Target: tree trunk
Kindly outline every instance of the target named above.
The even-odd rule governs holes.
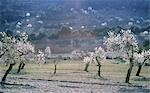
[[[57,67],[56,63],[54,66],[54,74],[56,74]]]
[[[3,84],[6,80],[6,78],[9,73],[12,69],[15,64],[10,64],[8,69],[5,73],[1,81]]]
[[[25,63],[20,63],[18,68],[17,73],[20,73],[21,70],[24,69],[25,65]]]
[[[129,83],[130,78],[134,64],[133,60],[134,52],[133,45],[131,45],[131,49],[132,53],[131,52],[131,56],[132,57],[128,56],[129,58],[129,63],[130,61],[129,65],[130,65],[128,69],[126,78],[125,83]],[[128,50],[127,53],[128,54]]]
[[[17,73],[21,73],[20,72],[22,66],[22,63],[20,63],[18,68]]]
[[[98,65],[98,76],[101,77],[101,65]]]
[[[98,64],[97,67],[98,65],[98,76],[101,77],[101,64],[98,59],[98,57],[96,57],[96,60]]]
[[[125,83],[129,83],[130,78],[131,74],[134,64],[131,58],[130,60],[130,64],[127,74],[126,78]]]
[[[143,62],[143,63],[140,64],[140,62],[138,66],[138,72],[137,70],[136,76],[139,76],[143,65],[146,61],[148,58],[145,58]]]
[[[22,65],[21,69],[24,69],[25,65],[25,63],[22,63]]]
[[[89,62],[87,63],[86,63],[84,71],[88,72],[89,63],[91,63]]]
[[[139,76],[142,68],[142,67],[141,63],[138,67],[138,72],[137,70],[136,76]]]

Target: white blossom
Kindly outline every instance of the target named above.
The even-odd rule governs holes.
[[[80,9],[83,14],[87,15],[88,13],[88,11],[83,9]]]
[[[45,50],[45,56],[48,58],[52,57],[51,56],[51,49],[48,45]]]
[[[27,17],[31,16],[31,13],[27,12],[29,13],[26,13],[26,15]]]
[[[72,8],[71,7],[70,11],[74,11],[76,9]]]
[[[108,38],[104,37],[104,44],[106,47],[108,51],[115,51],[121,48],[120,45],[122,42],[121,35],[120,34],[116,34],[113,32],[108,32],[108,36],[110,36]]]
[[[31,19],[26,19],[27,22],[31,21],[29,20]]]
[[[129,27],[130,26],[133,25],[133,22],[128,22]]]
[[[143,63],[145,59],[144,55],[142,54],[144,53],[134,53],[134,58],[135,62],[139,63]]]
[[[71,54],[72,54],[73,58],[81,58],[81,59],[85,57],[85,56],[88,54],[83,51],[76,49],[74,50],[73,50]]]
[[[135,22],[139,24],[141,22],[139,20],[135,20],[137,21]]]
[[[88,8],[89,11],[92,11],[93,9],[90,5]]]
[[[32,53],[36,52],[34,50],[34,46],[32,45],[28,42],[25,43],[20,41],[16,44],[17,50],[18,50],[26,54],[30,52]]]
[[[27,24],[27,27],[30,28],[32,27],[32,24]]]
[[[73,27],[68,27],[72,30],[73,30]]]
[[[86,28],[84,27],[86,26],[81,26],[82,29]]]
[[[132,57],[133,56],[133,52],[135,52],[138,48],[138,43],[136,38],[132,32],[130,31],[132,30],[121,30],[121,31],[120,33],[108,32],[108,38],[105,37],[104,40],[104,44],[106,47],[108,52],[109,51],[117,51],[123,53],[125,54],[121,57],[124,57],[128,59]]]
[[[39,20],[38,23],[42,24],[45,23],[41,20]]]
[[[146,35],[150,33],[148,31],[144,31],[143,34]]]
[[[101,26],[107,26],[107,24],[108,23],[105,22],[101,23]]]
[[[133,18],[128,19],[131,21],[135,21],[135,19]]]
[[[135,62],[143,64],[145,61],[150,59],[150,49],[146,51],[142,51],[141,53],[136,53],[134,54],[134,58]]]
[[[17,25],[22,25],[22,23],[21,22],[17,22]]]
[[[18,62],[19,57],[19,53],[18,50],[17,50],[15,45],[17,40],[13,37],[6,36],[8,35],[4,32],[1,32],[0,34],[1,38],[0,42],[1,40],[1,46],[0,50],[1,54],[4,53],[4,55],[2,57],[3,61],[7,64],[16,64],[14,63]]]
[[[100,60],[104,60],[106,57],[105,58],[105,53],[104,49],[100,46],[101,47],[96,47],[94,52],[89,52],[87,53],[88,55],[84,57],[83,62],[86,63],[98,63],[96,62],[96,58],[97,56]]]
[[[128,43],[129,44],[137,47],[138,45],[137,39],[135,37],[132,33],[131,30],[124,30],[120,31],[122,32],[122,41],[123,43],[122,44],[126,45]]]
[[[38,54],[35,55],[35,62],[37,62],[39,64],[44,64],[46,62],[45,58],[45,54],[41,51],[39,49]]]
[[[105,54],[105,50],[100,46],[101,47],[96,47],[95,50],[95,56],[100,57],[98,58],[105,59],[106,58]]]

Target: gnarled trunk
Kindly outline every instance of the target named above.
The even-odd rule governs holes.
[[[15,64],[10,64],[8,69],[5,73],[1,81],[3,84],[6,80],[6,78],[9,73],[12,69]]]
[[[88,72],[88,68],[90,63],[91,62],[86,63],[84,71]]]
[[[145,58],[143,62],[144,63],[139,63],[138,65],[138,69],[136,75],[136,76],[140,76],[140,73],[143,65],[146,61],[148,58]]]
[[[17,73],[20,73],[21,68],[22,64],[23,63],[20,63],[18,68]]]
[[[56,63],[54,66],[54,74],[56,74],[57,67]]]
[[[142,67],[141,63],[138,67],[138,72],[137,70],[136,76],[139,76],[142,68]]]
[[[25,63],[22,63],[22,65],[21,69],[24,69],[25,65]]]
[[[98,65],[98,76],[101,77],[101,65]]]
[[[25,64],[24,63],[20,63],[18,68],[17,73],[20,73],[21,70],[24,69]]]
[[[96,57],[96,60],[98,64],[97,67],[98,65],[98,76],[101,77],[101,64],[98,59],[98,57]]]
[[[125,83],[129,83],[130,78],[132,70],[134,65],[133,60],[134,59],[130,58],[130,64],[129,62],[130,65],[128,69],[127,75],[126,78]]]

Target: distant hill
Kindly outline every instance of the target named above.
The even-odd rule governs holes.
[[[150,29],[149,8],[150,0],[0,0],[0,31],[11,31],[15,32],[19,30],[20,31],[25,31],[29,33],[30,39],[38,48],[44,49],[45,46],[50,45],[54,51],[61,52],[69,52],[77,48],[90,50],[97,46],[102,44],[103,37],[106,36],[108,31],[112,30],[116,32],[123,28],[128,28],[132,30],[137,36],[141,44],[145,40],[149,40]],[[26,12],[30,14],[30,16],[26,16]],[[146,35],[142,34],[146,32]]]
[[[150,1],[148,0],[1,0],[0,2],[1,16],[0,20],[4,20],[0,22],[2,23],[0,24],[6,24],[6,22],[11,22],[9,23],[16,22],[17,24],[17,21],[26,20],[25,14],[26,12],[30,12],[31,14],[31,18],[35,18],[36,15],[41,15],[40,21],[41,20],[45,22],[44,27],[51,29],[58,30],[63,25],[67,25],[72,26],[76,29],[78,29],[82,26],[86,26],[84,27],[88,29],[95,27],[106,26],[116,26],[121,25],[119,26],[132,25],[146,25],[150,23],[149,16],[149,5]],[[10,15],[11,17],[7,16]]]

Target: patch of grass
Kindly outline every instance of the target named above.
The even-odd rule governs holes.
[[[144,77],[140,77],[142,76],[135,78],[132,80],[137,81],[143,81],[147,82],[150,81],[150,78]]]
[[[128,65],[124,64],[115,64],[111,61],[113,60],[107,60],[106,62],[102,62],[101,73],[102,78],[97,78],[97,72],[98,66],[97,68],[96,64],[91,64],[89,67],[89,72],[87,72],[83,71],[85,66],[86,65],[79,60],[75,61],[76,60],[65,60],[67,61],[62,60],[62,61],[58,63],[57,68],[57,72],[55,75],[53,74],[54,70],[54,65],[52,61],[50,59],[47,64],[36,64],[30,63],[32,64],[26,64],[25,68],[22,70],[20,74],[15,74],[13,73],[17,72],[18,65],[16,65],[14,66],[12,71],[10,72],[13,74],[9,74],[9,77],[23,77],[39,79],[44,79],[61,80],[79,81],[87,81],[98,82],[102,80],[109,80],[113,82],[122,82],[122,84],[125,80],[126,75],[127,73]],[[138,68],[135,66],[133,69],[131,77],[131,83],[140,84],[146,84],[150,83],[150,79],[147,78],[150,78],[150,67],[148,66],[142,68],[141,75],[145,77],[145,81],[143,77],[142,80],[137,80],[140,78],[135,76],[136,72]],[[8,68],[8,67],[0,65],[0,78]]]

